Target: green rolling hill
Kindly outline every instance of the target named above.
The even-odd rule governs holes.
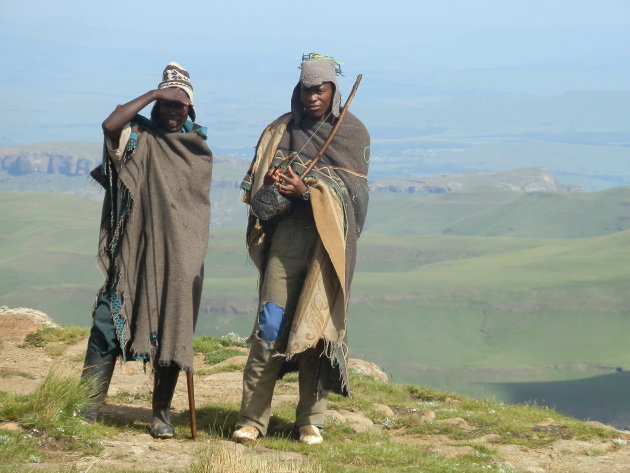
[[[516,199],[483,212],[460,219],[448,229],[449,233],[465,235],[496,236],[539,236],[571,238],[597,236],[630,229],[630,187],[618,187],[594,193],[576,193],[572,192],[563,194],[546,192],[525,194]]]
[[[485,236],[491,237],[500,236],[571,238],[597,236],[630,229],[630,187],[623,186],[592,193],[570,192],[541,192],[519,193],[509,192],[494,188],[484,187],[462,192],[453,192],[438,194],[405,194],[377,193],[371,197],[368,219],[365,227],[368,232],[391,234],[431,234]]]
[[[372,195],[367,227],[359,243],[359,254],[350,310],[349,339],[351,354],[377,362],[398,381],[428,384],[473,395],[508,398],[510,383],[551,383],[611,374],[630,366],[627,336],[630,331],[630,231],[618,231],[630,216],[630,188],[617,188],[595,193],[535,193],[522,195],[503,191],[485,191],[431,195]],[[0,192],[2,223],[0,254],[0,305],[40,308],[62,324],[89,325],[89,310],[102,279],[94,261],[101,204],[67,195],[26,192]],[[242,227],[212,228],[206,267],[203,301],[197,334],[223,335],[233,330],[247,336],[251,328],[256,307],[256,272],[246,256]]]

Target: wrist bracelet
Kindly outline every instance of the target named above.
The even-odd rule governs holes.
[[[302,199],[305,201],[309,201],[310,199],[310,189],[307,185],[306,190],[307,191],[303,194],[302,195]]]

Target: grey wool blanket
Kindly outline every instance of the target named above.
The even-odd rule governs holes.
[[[153,127],[151,120],[138,116],[132,126],[133,133],[118,171],[108,158],[91,175],[105,187],[106,192],[101,221],[98,262],[107,279],[99,294],[108,293],[111,303],[113,320],[124,357],[149,361],[155,366],[176,365],[185,370],[192,370],[193,360],[192,340],[199,308],[203,279],[203,265],[208,243],[210,212],[209,194],[212,170],[212,154],[205,141],[205,129],[188,122],[183,133],[165,133]]]

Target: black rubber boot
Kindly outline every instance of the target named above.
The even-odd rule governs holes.
[[[110,354],[104,356],[87,349],[84,366],[80,379],[88,385],[89,401],[83,410],[82,413],[88,422],[92,422],[96,421],[98,412],[107,394],[113,373],[117,357],[117,353]]]
[[[152,416],[150,428],[151,437],[164,439],[173,437],[174,431],[170,418],[170,408],[175,389],[177,382],[180,369],[178,366],[158,367],[154,372],[154,385],[152,401]]]

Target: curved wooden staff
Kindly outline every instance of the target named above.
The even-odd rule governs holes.
[[[359,74],[347,99],[341,110],[340,114],[335,123],[331,131],[329,136],[318,152],[313,158],[305,170],[302,174],[302,180],[304,180],[309,172],[310,172],[323,155],[335,136],[355,95],[362,78],[362,74]]]

